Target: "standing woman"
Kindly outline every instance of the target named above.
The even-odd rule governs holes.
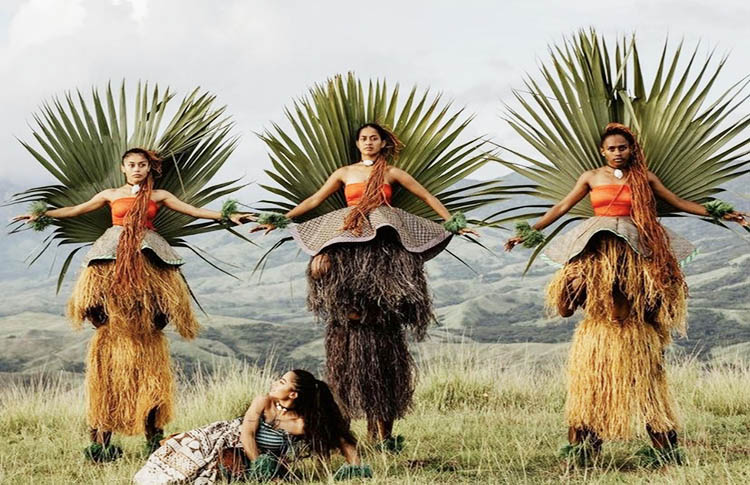
[[[95,461],[109,461],[120,456],[121,450],[109,442],[114,431],[128,435],[145,433],[148,447],[153,450],[163,437],[162,430],[172,417],[174,386],[167,340],[162,330],[170,322],[184,339],[194,339],[199,327],[192,310],[189,290],[179,269],[184,261],[155,230],[154,219],[162,206],[191,217],[216,220],[228,219],[237,224],[250,215],[200,209],[182,201],[167,191],[154,188],[155,180],[162,172],[162,160],[155,152],[141,148],[132,148],[123,153],[120,168],[127,181],[124,185],[102,191],[85,203],[48,210],[40,208],[33,213],[17,216],[13,220],[37,224],[57,219],[78,217],[106,206],[111,210],[112,226],[98,238],[84,259],[83,267],[68,304],[68,316],[79,330],[84,320],[88,320],[97,328],[89,346],[86,370],[87,416],[92,444],[85,451],[87,457]]]
[[[407,345],[408,334],[418,341],[424,338],[428,325],[435,319],[423,269],[425,261],[435,256],[446,247],[453,234],[477,233],[465,227],[466,221],[459,212],[453,217],[441,202],[405,171],[393,166],[403,146],[394,133],[376,123],[366,123],[357,130],[355,141],[361,160],[335,170],[316,192],[283,215],[261,215],[258,226],[253,231],[283,227],[292,219],[314,209],[343,187],[348,208],[333,211],[292,227],[291,234],[303,250],[312,256],[308,268],[308,308],[327,324],[325,338],[327,378],[350,418],[366,416],[370,438],[379,441],[384,449],[397,451],[401,449],[403,438],[391,436],[394,421],[404,416],[411,405],[415,382],[414,362]],[[446,221],[445,227],[390,205],[393,188],[397,184],[414,194]]]
[[[581,461],[598,452],[604,439],[630,439],[635,425],[644,426],[651,440],[659,462],[680,461],[677,437],[678,424],[666,380],[664,353],[674,331],[685,333],[687,286],[679,263],[694,254],[689,242],[667,230],[658,222],[655,199],[660,199],[677,210],[701,216],[716,216],[746,225],[743,214],[725,208],[719,213],[699,204],[677,197],[648,169],[644,155],[635,136],[627,126],[610,122],[601,136],[600,151],[606,162],[605,166],[583,173],[570,193],[545,213],[535,225],[518,224],[518,235],[506,241],[506,251],[521,243],[531,248],[545,239],[540,232],[565,214],[589,194],[595,215],[568,233],[553,240],[547,247],[546,256],[563,265],[547,288],[547,304],[565,317],[571,316],[578,307],[583,307],[586,315],[575,331],[569,360],[566,417],[569,426],[567,451]]]

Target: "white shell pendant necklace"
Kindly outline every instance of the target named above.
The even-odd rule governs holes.
[[[140,190],[140,185],[138,184],[132,184],[131,187],[131,194],[137,194]]]
[[[371,167],[374,163],[374,161],[372,160],[362,160],[362,164],[369,167],[370,165]]]
[[[613,174],[618,180],[623,178],[624,174],[622,170],[618,168],[615,168],[613,172]]]

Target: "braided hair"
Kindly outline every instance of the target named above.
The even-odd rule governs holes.
[[[129,155],[135,154],[143,156],[149,164],[150,169],[145,181],[141,184],[134,203],[129,210],[123,222],[123,230],[118,243],[115,270],[115,283],[114,288],[127,292],[126,288],[139,287],[138,283],[142,277],[144,261],[140,256],[141,242],[146,231],[147,213],[154,185],[155,177],[161,175],[162,167],[162,159],[153,151],[142,148],[131,148],[122,155],[122,164]]]
[[[386,202],[382,187],[385,181],[385,175],[389,162],[393,162],[398,159],[399,154],[405,146],[392,131],[376,123],[366,123],[359,127],[356,133],[357,140],[364,128],[374,128],[378,133],[381,140],[385,141],[385,145],[379,153],[377,158],[374,162],[372,171],[367,181],[365,189],[359,202],[346,216],[342,229],[348,230],[357,235],[361,235],[365,223],[370,212]]]
[[[631,217],[638,231],[641,243],[650,253],[648,260],[652,276],[657,287],[665,288],[676,283],[685,284],[683,273],[672,251],[667,234],[657,217],[656,200],[648,180],[648,170],[644,153],[634,133],[625,125],[618,123],[609,123],[601,136],[600,147],[603,147],[605,141],[609,136],[620,135],[624,137],[630,146],[631,154],[628,166],[628,176],[627,180],[632,196]]]

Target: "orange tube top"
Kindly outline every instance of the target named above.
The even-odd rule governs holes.
[[[590,192],[591,203],[596,216],[630,216],[631,212],[631,193],[629,185],[613,184],[594,187]]]
[[[112,225],[123,225],[126,216],[136,199],[136,197],[124,197],[111,202],[110,203],[112,219]],[[147,219],[146,226],[150,229],[154,230],[153,222],[158,210],[157,204],[151,200],[148,207],[147,214]]]
[[[366,188],[366,182],[354,183],[346,184],[344,191],[345,191],[345,197],[347,202],[347,206],[353,206],[358,204]],[[382,187],[382,191],[388,204],[391,204],[392,193],[392,189],[391,185],[386,183]]]

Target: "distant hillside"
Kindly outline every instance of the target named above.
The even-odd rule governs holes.
[[[229,360],[264,363],[272,349],[281,366],[289,363],[316,367],[322,357],[322,328],[305,308],[306,283],[303,277],[308,258],[289,242],[271,255],[261,280],[251,272],[260,255],[284,234],[280,231],[267,236],[253,236],[260,249],[224,232],[197,237],[194,243],[220,260],[230,263],[237,280],[218,272],[187,251],[181,251],[188,262],[184,268],[186,277],[209,316],[202,316],[203,332],[194,343],[173,338],[173,355],[187,374],[198,365],[211,365]],[[569,341],[577,319],[546,318],[543,306],[543,290],[554,269],[539,261],[522,277],[529,252],[520,248],[509,254],[502,251],[502,243],[510,234],[506,231],[483,229],[481,240],[494,254],[463,240],[454,240],[449,249],[472,267],[468,268],[445,252],[426,265],[440,325],[431,332],[432,343],[463,338],[482,343],[533,342],[555,344]],[[49,272],[53,252],[28,269],[22,258],[41,241],[42,235],[26,232],[20,235],[0,237],[0,250],[5,257],[0,269],[0,291],[5,296],[0,312],[0,371],[11,374],[61,369],[80,373],[90,329],[76,334],[69,329],[62,316],[75,271],[71,271],[59,295],[55,295],[57,270],[64,253],[59,251],[54,271]],[[747,235],[740,235],[738,226],[731,232],[691,218],[673,218],[664,223],[694,242],[702,252],[686,269],[691,294],[690,305],[689,338],[675,342],[682,349],[705,358],[721,354],[720,349],[729,346],[743,353],[750,349],[742,344],[750,341],[750,243]],[[737,203],[741,208],[750,209],[746,178],[731,184],[723,198]],[[7,219],[19,209],[5,207],[0,212]],[[511,177],[509,182],[521,182]]]

